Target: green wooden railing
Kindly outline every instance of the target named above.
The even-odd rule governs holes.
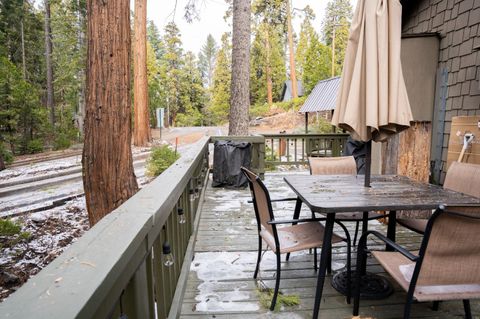
[[[256,136],[245,136],[247,137],[239,136],[212,136],[210,139],[211,143],[220,140],[226,140],[237,141],[248,142],[252,144],[251,155],[251,169],[256,173],[263,176],[265,172],[265,139],[261,134]]]
[[[195,224],[198,220],[196,213],[199,208],[202,191],[207,180],[208,164],[208,139],[204,138],[193,146],[171,167],[117,209],[105,217],[69,248],[0,305],[1,318],[119,318],[123,313],[129,318],[155,318],[155,313],[161,318],[166,318],[171,313],[174,317],[181,304],[182,291],[193,251]],[[163,254],[162,247],[168,240],[175,259],[175,263],[167,268],[162,261]],[[185,223],[179,223],[181,211],[187,219]]]
[[[341,156],[343,151],[344,145],[349,134],[264,134],[265,142],[265,165],[269,166],[286,165],[293,165],[306,164],[308,156],[319,156],[324,157],[337,156]]]
[[[208,178],[209,144],[217,139],[242,140],[252,142],[252,168],[259,174],[264,175],[266,165],[285,165],[304,164],[309,156],[340,156],[348,134],[272,134],[246,137],[220,137],[204,138],[192,146],[178,161],[121,206],[105,217],[55,260],[8,298],[0,304],[0,315],[7,318],[119,318],[123,313],[129,318],[161,318],[174,317],[179,313],[190,262],[193,256],[194,235],[196,228],[202,195]],[[168,241],[175,258],[174,264],[168,267],[163,262],[163,246]],[[181,211],[186,220],[185,224],[180,222]]]
[[[331,156],[341,156],[347,139],[350,134],[337,133],[335,134],[267,134],[243,137],[231,136],[215,136],[210,139],[212,143],[218,140],[229,140],[250,142],[252,145],[252,150],[251,167],[257,174],[264,175],[266,168],[273,168],[279,165],[302,165],[307,163],[308,156],[320,156],[324,157]]]

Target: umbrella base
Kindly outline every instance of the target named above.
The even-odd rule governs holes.
[[[382,299],[386,298],[393,293],[393,289],[391,283],[385,278],[381,276],[371,273],[367,272],[361,279],[360,284],[360,299]],[[332,281],[332,287],[345,296],[347,293],[347,271],[343,271],[338,273],[333,276]],[[352,298],[355,291],[356,281],[356,272],[352,270],[351,276],[352,280],[351,291]]]

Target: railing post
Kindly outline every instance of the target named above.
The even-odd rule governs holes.
[[[148,285],[147,272],[147,262],[145,259],[133,276],[125,291],[124,298],[125,312],[129,318],[154,318],[153,307],[152,308],[154,301],[149,299],[154,294],[149,292],[150,286]],[[151,260],[150,259],[147,255],[147,260]]]
[[[334,137],[332,140],[332,156],[334,156],[336,157],[341,155],[340,139],[338,137]]]

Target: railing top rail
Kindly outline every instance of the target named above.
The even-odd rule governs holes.
[[[284,133],[280,133],[278,134],[261,134],[266,138],[298,138],[313,137],[318,138],[316,137],[323,138],[335,138],[337,137],[342,138],[346,138],[350,135],[347,133],[322,133],[316,134],[312,133],[304,134],[306,133],[300,134],[295,133],[293,134]]]
[[[7,318],[91,318],[100,309],[110,307],[119,297],[121,292],[146,256],[170,213],[173,209],[188,183],[208,146],[208,138],[203,138],[186,152],[171,167],[110,214],[105,217],[69,248],[38,274],[32,278],[16,292],[0,304],[0,313]]]
[[[242,141],[247,141],[253,143],[264,143],[265,138],[261,135],[252,135],[248,136],[211,136],[209,141],[214,142],[219,140],[223,140]]]

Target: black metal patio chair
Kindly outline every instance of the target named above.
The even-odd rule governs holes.
[[[324,226],[318,222],[325,219],[312,218],[308,219],[275,220],[271,202],[290,200],[297,200],[295,199],[289,199],[271,200],[268,191],[266,187],[258,176],[246,168],[240,168],[247,178],[249,182],[257,224],[258,236],[258,255],[254,275],[255,280],[258,274],[261,260],[262,250],[262,244],[264,240],[267,245],[276,255],[276,279],[274,292],[270,308],[270,310],[274,310],[278,294],[281,275],[281,261],[280,257],[282,253],[288,253],[308,249],[314,249],[314,268],[317,272],[317,254],[316,249],[322,247],[324,232]],[[347,242],[347,270],[349,275],[348,282],[351,282],[350,273],[350,238],[347,230],[343,225],[339,224],[346,234],[346,239],[334,233],[332,237],[332,243]],[[347,296],[347,302],[350,303],[350,293]],[[276,226],[288,224],[287,226],[279,227]]]
[[[452,162],[447,172],[443,186],[443,188],[480,198],[480,165],[467,163],[456,162]],[[411,230],[420,234],[424,234],[428,219],[416,218],[397,218],[397,223]]]
[[[480,298],[480,231],[480,207],[449,207],[445,209],[441,207],[435,211],[428,221],[418,255],[414,254],[379,233],[375,231],[369,231],[362,235],[359,241],[357,256],[357,270],[361,269],[366,265],[367,245],[367,236],[374,236],[392,247],[395,251],[370,251],[373,255],[391,276],[407,293],[403,317],[405,319],[410,318],[411,307],[414,300],[421,302],[429,301],[462,300],[466,318],[471,319],[470,300]],[[357,271],[354,298],[354,306],[353,315],[358,317],[359,311],[361,271]]]
[[[357,175],[357,168],[355,160],[353,156],[342,156],[338,157],[308,157],[309,166],[311,175]],[[356,222],[355,232],[353,240],[353,245],[355,247],[359,230],[359,225],[363,220],[365,214],[367,214],[367,220],[371,220],[376,219],[383,218],[387,215],[383,215],[376,212],[370,212],[366,213],[362,212],[348,212],[344,213],[335,213],[335,221],[346,222]]]

